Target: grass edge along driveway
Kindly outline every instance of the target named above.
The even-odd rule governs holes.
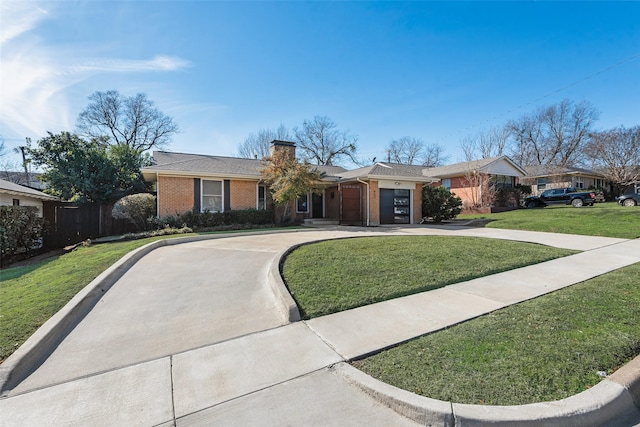
[[[283,270],[284,279],[299,308],[303,319],[316,317],[378,302],[439,288],[447,285],[526,266],[577,253],[570,250],[550,247],[533,243],[474,237],[444,236],[373,236],[323,241],[301,246],[292,251],[284,261]]]

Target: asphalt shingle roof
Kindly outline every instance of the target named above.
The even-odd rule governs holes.
[[[56,197],[28,187],[8,181],[0,179],[0,190],[4,190],[9,193],[17,193],[36,198],[46,200],[57,200]]]
[[[264,167],[263,160],[242,158],[207,155],[176,153],[158,151],[153,153],[153,157],[154,165],[142,169],[147,171],[188,172],[207,174],[237,176],[260,177],[260,169]],[[313,165],[314,169],[325,173],[327,177],[337,177],[338,174],[346,170],[341,167],[335,166]]]
[[[409,178],[428,179],[430,176],[423,173],[424,168],[421,166],[392,163],[383,163],[379,162],[369,166],[345,172],[339,175],[343,179],[352,179],[369,176],[374,176],[394,178]]]
[[[601,176],[601,174],[595,171],[587,169],[582,168],[568,167],[563,167],[547,165],[533,165],[529,166],[524,167],[529,177],[535,177],[555,175],[580,174],[599,176]]]

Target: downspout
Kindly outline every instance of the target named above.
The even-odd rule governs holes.
[[[159,172],[156,172],[156,214],[157,218],[160,218],[160,196],[159,177]]]
[[[356,178],[358,182],[359,182],[366,185],[367,187],[367,220],[366,224],[368,228],[370,225],[370,206],[369,193],[369,183],[360,179],[361,178]]]

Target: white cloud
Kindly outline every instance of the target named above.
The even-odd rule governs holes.
[[[5,1],[0,4],[0,14],[2,17],[2,25],[0,28],[0,43],[4,43],[36,27],[39,22],[47,17],[48,11],[39,7],[35,3],[28,1]]]
[[[55,15],[38,7],[34,2],[2,2],[0,25],[2,29],[0,57],[0,78],[2,82],[2,92],[0,106],[0,134],[7,138],[21,138],[31,135],[35,140],[45,135],[46,131],[72,130],[74,117],[77,112],[72,109],[72,88],[93,77],[107,74],[124,73],[172,72],[192,66],[188,60],[172,56],[160,55],[147,59],[91,58],[84,53],[99,50],[82,44],[58,46],[51,45],[43,34],[39,33],[38,25],[45,18],[55,19]]]
[[[110,72],[140,72],[163,71],[174,71],[192,66],[190,62],[180,58],[160,55],[148,60],[103,59],[90,60],[73,65],[64,70],[63,73],[70,74]]]

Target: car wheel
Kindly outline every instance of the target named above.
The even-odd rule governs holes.
[[[536,207],[536,203],[534,202],[528,202],[526,206],[527,208],[531,209]]]
[[[624,205],[622,206],[627,206],[627,207],[631,206],[635,206],[636,204],[635,200],[631,199],[625,199],[622,204]]]
[[[584,204],[583,200],[578,198],[577,198],[573,200],[572,200],[571,204],[573,205],[571,206],[578,208],[578,207],[582,207]]]

